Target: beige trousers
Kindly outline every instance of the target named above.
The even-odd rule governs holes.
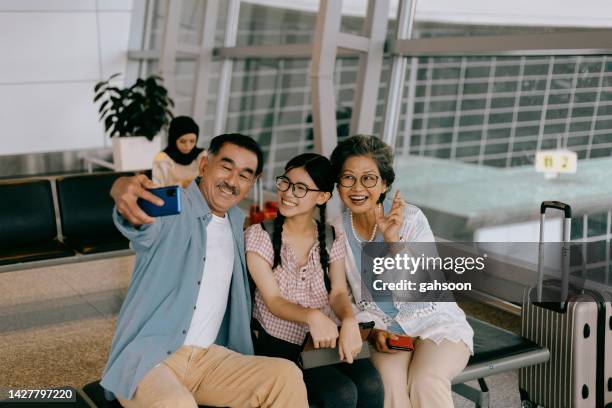
[[[462,371],[467,364],[470,354],[468,347],[462,342],[443,341],[438,346],[434,341],[417,339],[415,343],[415,348],[413,352],[383,353],[371,349],[371,360],[381,375],[385,391],[384,408],[453,408],[451,385],[452,379]]]
[[[285,359],[256,356],[248,356],[237,353],[220,346],[212,345],[206,349],[190,346],[183,346],[159,365],[149,371],[140,382],[132,399],[128,400],[118,399],[124,408],[171,408],[196,408],[198,404],[216,406],[239,407],[308,407],[306,391],[301,372],[295,364]]]

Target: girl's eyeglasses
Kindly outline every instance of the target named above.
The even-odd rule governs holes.
[[[293,193],[296,198],[304,198],[309,191],[314,191],[319,192],[322,190],[316,189],[312,189],[302,183],[292,183],[287,177],[283,176],[276,177],[276,187],[278,191],[283,192],[288,191],[290,187]]]

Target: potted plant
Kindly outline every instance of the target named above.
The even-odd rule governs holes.
[[[106,133],[112,138],[114,167],[118,171],[127,171],[151,168],[154,156],[161,150],[161,140],[160,131],[168,125],[173,116],[171,109],[175,105],[162,83],[163,79],[158,76],[154,75],[144,79],[138,79],[133,86],[125,88],[119,88],[109,83],[120,74],[114,74],[108,80],[97,83],[94,89],[94,103],[101,102],[99,109],[100,121],[103,121]]]

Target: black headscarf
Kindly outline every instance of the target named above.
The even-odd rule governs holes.
[[[199,134],[199,128],[193,119],[187,116],[179,116],[172,119],[170,123],[168,134],[168,145],[163,151],[175,162],[182,165],[189,165],[194,161],[203,150],[203,149],[196,146],[187,154],[182,153],[177,146],[177,140],[183,135],[191,133],[195,133],[196,137],[196,145]]]

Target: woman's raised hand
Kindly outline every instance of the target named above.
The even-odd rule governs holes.
[[[311,309],[308,314],[307,319],[312,339],[315,348],[336,348],[336,341],[339,335],[337,325],[328,317],[320,311],[316,309]]]
[[[352,364],[355,356],[357,356],[361,350],[362,346],[362,341],[358,323],[354,317],[343,320],[340,332],[339,341],[339,352],[340,360]]]
[[[391,208],[388,214],[385,216],[382,204],[376,208],[376,223],[384,238],[385,242],[396,242],[400,241],[400,233],[404,220],[404,215],[405,203],[400,194],[399,189],[394,196]]]

